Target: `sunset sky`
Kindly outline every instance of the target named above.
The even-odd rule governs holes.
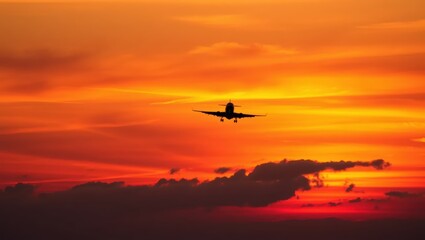
[[[333,217],[360,219],[395,217],[425,217],[425,1],[419,0],[177,0],[137,0],[125,2],[113,1],[7,1],[0,4],[0,190],[18,183],[32,184],[38,194],[66,191],[74,186],[91,182],[126,182],[122,187],[146,185],[151,186],[161,179],[198,179],[200,183],[220,177],[229,177],[242,168],[248,175],[257,166],[270,162],[310,159],[322,163],[344,160],[364,163],[339,172],[329,168],[302,175],[310,180],[311,190],[297,188],[295,196],[258,207],[224,206],[206,214],[217,217],[264,219],[307,219]],[[266,117],[219,122],[219,118],[198,113],[191,110],[223,111],[228,100],[242,106],[234,111],[256,114],[267,114]],[[380,158],[392,165],[381,169],[362,165]],[[214,172],[219,168],[226,168],[220,173]]]

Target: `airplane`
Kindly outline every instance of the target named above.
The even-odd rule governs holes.
[[[226,118],[230,120],[233,119],[234,119],[234,123],[237,123],[237,119],[240,118],[252,117],[263,116],[267,116],[265,115],[256,115],[252,114],[236,113],[234,112],[234,108],[237,107],[241,107],[237,105],[235,105],[230,101],[226,104],[221,104],[218,106],[225,106],[225,110],[224,112],[216,111],[209,111],[193,110],[193,111],[215,116],[220,117],[220,121],[223,122],[225,117]]]

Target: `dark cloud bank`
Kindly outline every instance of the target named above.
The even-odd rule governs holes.
[[[200,182],[196,179],[187,180],[161,179],[154,185],[126,186],[121,182],[108,183],[92,182],[76,186],[66,191],[34,195],[34,186],[27,184],[19,184],[5,188],[0,194],[0,239],[175,239],[351,239],[405,239],[415,233],[415,239],[422,239],[424,221],[399,221],[391,220],[355,222],[330,219],[275,222],[254,222],[218,221],[191,216],[195,209],[208,209],[224,206],[243,206],[260,207],[295,196],[296,190],[307,190],[311,188],[309,179],[303,175],[316,173],[325,170],[334,170],[339,171],[358,166],[371,167],[382,169],[390,165],[382,160],[367,162],[357,162],[345,161],[321,163],[309,160],[275,162],[258,165],[249,175],[243,168],[229,177],[220,177],[210,181]]]

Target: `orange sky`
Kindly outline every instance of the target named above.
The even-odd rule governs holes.
[[[146,0],[124,3],[95,1],[50,1],[46,3],[30,3],[26,1],[8,1],[0,5],[0,186],[23,182],[33,183],[46,191],[62,189],[87,181],[124,181],[128,184],[152,184],[162,177],[211,179],[217,176],[213,170],[219,167],[251,169],[260,163],[288,159],[314,159],[319,161],[384,159],[392,164],[390,168],[380,171],[357,167],[345,172],[325,172],[327,186],[343,188],[347,180],[363,188],[425,188],[425,11],[425,1],[409,1],[323,0],[244,1]],[[242,119],[236,124],[193,112],[192,109],[221,110],[218,105],[230,100],[243,106],[238,111],[257,114],[268,114],[266,118]],[[170,168],[181,168],[180,172],[172,176],[168,173]]]

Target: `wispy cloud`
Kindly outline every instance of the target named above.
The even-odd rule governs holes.
[[[20,53],[10,53],[0,52],[0,69],[5,70],[12,70],[21,72],[24,71],[55,71],[67,69],[73,69],[77,66],[82,64],[89,56],[86,54],[81,53],[65,54],[61,54],[54,52],[46,50],[39,50],[35,51]]]
[[[357,28],[368,29],[419,29],[425,29],[425,19],[419,19],[421,20],[407,21],[402,21],[388,22],[372,24],[368,25],[360,26]]]
[[[421,138],[415,139],[413,139],[413,141],[418,142],[425,143],[425,137]]]
[[[258,19],[252,18],[245,15],[231,14],[225,14],[221,15],[196,15],[182,16],[176,17],[173,19],[183,22],[213,27],[236,28],[240,28],[258,26],[262,25],[262,21]]]
[[[277,45],[260,44],[256,43],[248,44],[243,44],[235,42],[219,42],[208,46],[199,46],[193,49],[188,53],[193,54],[203,54],[219,56],[238,56],[242,57],[251,56],[259,56],[282,55],[288,55],[297,53],[298,52],[292,49],[287,49]]]

